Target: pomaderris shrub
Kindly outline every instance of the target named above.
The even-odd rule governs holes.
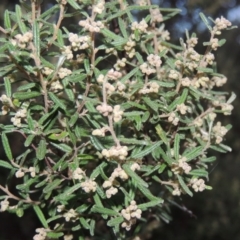
[[[220,38],[221,32],[231,27],[231,23],[223,17],[211,21],[200,15],[209,30],[210,40],[204,43],[206,50],[203,54],[194,50],[199,41],[195,34],[186,34],[186,40],[181,40],[179,47],[170,43],[170,34],[164,27],[164,22],[179,12],[179,9],[163,9],[156,5],[151,5],[150,1],[135,1],[135,5],[126,1],[82,0],[60,0],[49,9],[42,9],[41,1],[32,0],[28,10],[16,5],[15,12],[5,11],[4,26],[0,27],[1,35],[0,59],[5,64],[0,70],[3,79],[1,100],[2,106],[1,114],[7,123],[0,125],[2,143],[6,158],[0,161],[0,167],[9,172],[6,182],[0,186],[1,211],[15,212],[21,218],[25,209],[33,208],[42,225],[37,230],[33,240],[56,239],[66,240],[91,238],[98,239],[128,239],[141,239],[141,231],[149,218],[168,221],[169,200],[175,199],[184,194],[192,196],[196,193],[212,188],[208,185],[208,166],[215,160],[215,156],[209,156],[209,148],[223,153],[231,149],[223,144],[224,138],[231,126],[225,126],[217,119],[217,115],[230,115],[233,108],[231,104],[235,97],[217,89],[227,82],[226,77],[216,72],[214,53],[226,41]],[[11,136],[24,138],[22,145],[14,146],[11,142]],[[143,11],[144,18],[137,21],[132,11]],[[16,154],[16,148],[22,149],[21,154]]]

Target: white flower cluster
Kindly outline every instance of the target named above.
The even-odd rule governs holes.
[[[143,73],[149,75],[156,72],[156,68],[160,67],[162,62],[159,56],[158,55],[150,54],[147,58],[147,64],[146,62],[140,65],[140,69],[142,72]]]
[[[18,172],[17,170],[15,174],[16,178],[21,178],[25,175],[25,171],[24,173],[23,169],[19,168],[21,169],[18,169]]]
[[[174,186],[174,190],[172,191],[172,195],[176,196],[180,196],[181,195],[181,191],[179,187],[180,186]]]
[[[210,43],[213,50],[217,50],[217,49],[219,46],[218,39],[216,38],[214,38],[210,40]]]
[[[36,234],[33,238],[33,240],[45,240],[47,236],[47,234],[46,229],[42,228],[37,228],[35,231],[39,234]]]
[[[227,128],[221,125],[221,122],[217,122],[217,124],[212,128],[214,129],[212,129],[216,139],[216,143],[218,144],[222,142],[223,138],[227,132],[228,131]]]
[[[154,93],[158,93],[159,89],[159,85],[155,82],[148,82],[148,83],[144,85],[144,87],[138,92],[142,94]]]
[[[221,106],[222,111],[224,111],[224,113],[222,114],[227,115],[231,115],[231,111],[233,110],[233,105],[228,103],[222,103]]]
[[[14,117],[11,118],[11,122],[14,123],[12,124],[18,127],[21,127],[21,120],[22,118],[26,118],[27,112],[27,111],[24,107],[23,109],[19,109],[16,113]]]
[[[160,67],[162,62],[159,56],[158,55],[150,54],[147,58],[148,63],[153,66],[156,67]]]
[[[105,7],[105,0],[100,0],[96,3],[95,4],[94,6],[93,4],[93,10],[92,8],[93,12],[100,14],[104,11]]]
[[[136,51],[135,50],[136,43],[131,37],[125,45],[124,48],[129,58],[133,58],[135,54]]]
[[[114,68],[119,71],[120,69],[126,66],[127,59],[125,58],[121,58],[123,59],[118,59],[116,63],[115,65],[114,63]]]
[[[191,85],[191,80],[187,77],[181,79],[181,84],[186,87],[187,87]]]
[[[107,74],[108,78],[113,80],[117,80],[122,77],[122,73],[118,71],[113,70],[115,69],[110,69]]]
[[[70,209],[69,211],[63,214],[63,216],[65,219],[65,221],[69,222],[70,220],[74,222],[75,222],[78,215],[74,209]]]
[[[86,175],[84,171],[80,168],[79,167],[75,169],[72,173],[72,177],[73,179],[81,181],[82,179],[86,177]]]
[[[216,19],[215,21],[215,25],[213,29],[217,35],[221,34],[221,30],[226,29],[226,28],[231,26],[232,24],[231,22],[226,19],[222,16],[221,17]]]
[[[105,127],[102,128],[93,130],[92,133],[92,135],[97,136],[99,136],[104,137],[105,135],[106,130],[107,132],[107,128]]]
[[[179,159],[178,162],[173,164],[172,166],[172,170],[174,173],[175,174],[180,174],[183,169],[183,171],[184,173],[188,174],[191,170],[192,169],[190,165],[185,161],[187,161],[186,157],[183,157]]]
[[[175,70],[170,70],[168,77],[175,80],[178,80],[180,76],[179,72]]]
[[[1,205],[0,212],[3,212],[7,210],[9,206],[9,201],[6,199],[2,201],[1,200],[0,205]]]
[[[174,112],[171,112],[168,117],[168,121],[172,123],[172,124],[176,126],[177,124],[178,126],[179,119]]]
[[[209,54],[208,52],[205,56],[205,60],[207,64],[212,65],[215,58],[214,54],[213,54],[209,52]]]
[[[192,48],[196,46],[198,42],[198,39],[195,37],[191,37],[191,38],[187,40],[187,42],[188,46]]]
[[[107,95],[109,95],[109,96],[115,92],[115,87],[111,84],[108,82],[106,82],[105,85],[105,87]]]
[[[117,89],[117,90],[120,94],[124,94],[126,89],[126,85],[119,81],[118,81],[116,85]]]
[[[125,220],[121,225],[121,227],[125,228],[128,232],[131,228],[133,224],[134,225],[136,222],[136,220],[141,218],[142,211],[137,207],[136,201],[131,201],[130,205],[125,209],[122,209],[121,213]]]
[[[104,116],[108,116],[113,110],[113,108],[111,106],[104,103],[102,103],[102,104],[97,106],[96,109],[98,111]]]
[[[70,33],[69,34],[68,38],[71,44],[71,47],[73,51],[76,51],[85,49],[89,48],[90,44],[90,37],[88,36],[79,36],[78,34]]]
[[[44,75],[47,76],[51,75],[53,72],[53,70],[52,69],[48,67],[45,67],[41,70]]]
[[[86,193],[93,192],[95,192],[97,187],[97,183],[94,181],[90,179],[89,179],[85,180],[85,181],[81,183],[81,186]]]
[[[85,19],[87,20],[83,20],[79,21],[79,25],[83,27],[86,30],[90,32],[100,32],[101,29],[104,28],[104,24],[100,21],[96,21],[96,22],[90,18]]]
[[[35,177],[36,175],[36,168],[34,167],[29,167],[28,172],[30,173],[31,177]]]
[[[195,192],[201,192],[206,189],[205,181],[202,179],[200,179],[194,178],[190,180],[190,183]]]
[[[9,111],[10,109],[10,105],[11,107],[12,103],[11,99],[4,94],[0,97],[0,101],[1,101],[3,105],[1,109],[2,109],[2,115],[6,115]]]
[[[31,32],[27,32],[23,34],[17,34],[15,37],[15,39],[12,39],[11,42],[14,46],[17,46],[23,49],[24,49],[28,46],[29,42],[31,42],[33,38],[33,34]]]
[[[52,90],[54,92],[60,90],[64,89],[63,88],[63,85],[61,84],[59,80],[55,80],[57,81],[53,81],[50,86],[50,90]]]
[[[134,30],[139,30],[139,32],[144,33],[148,32],[147,31],[148,24],[146,22],[144,18],[143,20],[138,23],[139,22],[133,22],[131,26],[131,28],[134,32]]]
[[[157,8],[153,9],[151,11],[151,21],[155,23],[158,23],[163,21],[163,18],[162,14],[161,14],[159,9]]]
[[[120,178],[124,181],[128,179],[128,176],[124,170],[119,166],[113,171],[113,172],[108,180],[104,181],[103,185],[103,188],[107,188],[106,193],[107,198],[112,198],[110,197],[114,195],[118,192],[118,188],[115,187],[118,186],[119,186],[119,182],[115,179],[119,177]]]
[[[122,107],[119,105],[115,105],[113,109],[113,118],[114,122],[119,122],[122,118],[123,112],[120,108]]]
[[[214,82],[217,87],[221,87],[222,86],[227,82],[227,78],[225,77],[220,77],[214,76],[211,80]]]
[[[73,239],[73,235],[71,234],[67,234],[69,235],[64,235],[64,240],[72,240]]]
[[[149,75],[153,73],[156,73],[156,69],[151,67],[148,63],[144,63],[140,65],[140,69],[142,72],[143,73]]]
[[[177,111],[178,111],[183,115],[185,115],[187,113],[188,107],[183,103],[178,105],[177,106]]]
[[[61,49],[62,54],[67,57],[65,58],[68,60],[73,59],[74,56],[72,50],[71,51],[71,46],[64,46],[63,49]]]
[[[61,68],[57,71],[59,72],[57,73],[60,79],[62,79],[66,77],[67,76],[72,74],[72,71],[70,69],[66,68]]]
[[[191,85],[196,88],[199,88],[200,86],[204,87],[208,87],[210,83],[210,81],[208,77],[204,76],[200,77],[201,78],[194,80],[196,81],[193,81]]]
[[[102,153],[103,156],[108,159],[112,159],[111,158],[119,160],[125,160],[128,154],[128,147],[126,146],[112,146],[109,150],[105,149],[103,149],[101,153]]]

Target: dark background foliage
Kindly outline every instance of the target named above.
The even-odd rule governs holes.
[[[228,77],[228,81],[223,90],[230,91],[234,91],[238,96],[234,103],[234,110],[232,116],[224,117],[221,121],[233,124],[233,128],[227,135],[226,143],[232,147],[232,152],[227,154],[219,154],[216,162],[209,168],[210,172],[210,185],[213,186],[213,190],[197,194],[192,198],[186,196],[176,200],[177,205],[173,205],[171,209],[173,221],[168,224],[163,222],[159,225],[151,221],[144,231],[144,238],[153,240],[158,239],[173,240],[171,239],[184,240],[210,240],[214,239],[223,240],[240,240],[240,172],[240,110],[240,47],[240,0],[216,0],[212,1],[206,0],[152,0],[153,3],[159,3],[161,7],[174,7],[181,8],[182,12],[167,23],[167,28],[171,33],[173,42],[177,43],[180,36],[184,38],[185,28],[192,32],[196,32],[199,37],[199,42],[207,41],[210,35],[199,18],[199,12],[203,12],[208,16],[215,18],[222,15],[239,27],[233,30],[224,32],[223,37],[227,39],[227,43],[221,48],[217,52],[218,71]],[[27,210],[21,219],[16,216],[5,212],[0,214],[0,240],[30,240],[34,234],[35,228],[40,226],[38,221],[33,212]],[[4,9],[12,9],[18,1],[0,0],[0,24],[2,25],[2,19]],[[15,137],[12,143],[15,147],[15,151],[20,151],[19,147],[21,139]],[[7,177],[0,169],[0,184]],[[202,44],[198,44],[198,51],[203,52],[204,50]],[[155,229],[152,234],[148,234],[148,229]],[[53,1],[44,1],[45,7]],[[0,150],[0,159],[4,158],[2,150]]]

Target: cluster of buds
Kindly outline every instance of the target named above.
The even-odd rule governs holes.
[[[33,38],[33,34],[31,32],[27,32],[23,34],[17,34],[15,37],[15,39],[12,39],[11,42],[14,46],[17,46],[22,49],[25,49],[29,43],[30,42],[31,42]]]
[[[94,13],[96,13],[100,14],[104,11],[105,7],[105,0],[99,0],[98,2],[93,5],[93,9],[92,9]]]
[[[150,54],[147,58],[148,63],[152,66],[155,67],[160,67],[162,62],[159,56],[158,55]]]
[[[131,26],[131,28],[133,31],[137,30],[141,33],[146,33],[147,31],[148,25],[144,19],[142,20],[138,23],[139,22],[133,22]]]
[[[7,210],[9,206],[9,201],[6,199],[2,201],[1,200],[0,205],[1,205],[0,212],[3,212]]]
[[[53,72],[53,70],[52,69],[48,67],[43,67],[45,68],[41,68],[43,69],[41,70],[44,75],[47,76],[51,75]]]
[[[57,71],[59,72],[57,73],[59,78],[62,79],[66,77],[67,76],[72,74],[72,71],[70,69],[66,68],[61,68]]]
[[[90,179],[88,179],[83,182],[81,184],[82,189],[87,193],[91,192],[95,192],[97,187],[97,183],[94,181]]]
[[[182,171],[187,174],[191,171],[192,168],[191,167],[186,161],[187,161],[186,157],[184,157],[180,158],[176,163],[173,163],[172,168],[172,172],[173,170],[174,174],[180,174]]]
[[[78,215],[74,209],[70,209],[69,211],[63,214],[63,218],[64,217],[66,222],[69,222],[70,220],[74,222],[75,222]]]
[[[168,121],[172,123],[172,124],[176,126],[177,124],[178,126],[179,119],[174,112],[171,112],[168,117]]]
[[[193,188],[195,192],[201,192],[206,189],[205,181],[202,179],[200,179],[194,178],[190,180],[190,184],[192,188]]]
[[[217,18],[215,21],[215,25],[213,29],[213,30],[217,35],[221,34],[221,30],[223,30],[231,26],[232,24],[229,20],[225,19],[222,15],[221,18]]]
[[[118,81],[116,85],[117,90],[120,94],[124,94],[126,89],[126,85],[119,81]]]
[[[2,103],[3,104],[2,109],[2,115],[6,115],[9,111],[11,106],[12,106],[12,103],[11,98],[7,97],[4,93],[0,98],[0,100]]]
[[[133,58],[135,54],[136,50],[135,49],[136,43],[131,37],[125,45],[124,48],[126,52],[126,54],[127,54],[129,58]]]
[[[61,49],[62,54],[66,57],[67,60],[73,59],[73,53],[71,49],[71,46],[64,46],[62,50]]]
[[[174,70],[170,70],[168,77],[172,79],[177,80],[180,78],[180,75],[178,71]]]
[[[191,80],[187,77],[183,78],[182,77],[181,82],[182,86],[189,87],[191,84]]]
[[[155,82],[148,82],[148,83],[144,85],[144,87],[138,92],[142,94],[154,93],[158,93],[159,89],[159,85]]]
[[[54,91],[52,92],[58,91],[63,89],[63,87],[59,80],[55,80],[57,81],[52,82],[50,86],[50,90]]]
[[[71,44],[71,46],[70,46],[73,51],[76,51],[85,49],[89,48],[90,44],[90,37],[88,36],[79,36],[78,34],[70,33],[69,32],[69,36],[68,38]]]
[[[80,168],[79,167],[75,169],[72,173],[72,177],[73,179],[81,181],[82,179],[86,177],[86,175],[84,171]]]
[[[115,92],[115,87],[111,84],[108,82],[105,83],[105,89],[108,96],[109,94],[109,96]]]
[[[115,146],[111,147],[108,151],[107,149],[103,149],[101,153],[102,153],[102,154],[105,158],[110,159],[125,160],[128,154],[128,147],[126,146]]]
[[[192,48],[196,46],[198,42],[198,39],[196,37],[192,37],[188,39],[187,42],[189,48]]]
[[[106,130],[107,132],[107,128],[105,127],[102,128],[93,130],[92,133],[92,135],[97,136],[104,137],[105,135]]]
[[[181,190],[178,185],[174,185],[174,190],[173,188],[172,195],[175,196],[180,196],[181,194]]]
[[[137,219],[140,219],[141,217],[142,212],[137,206],[136,201],[131,201],[130,205],[125,209],[122,209],[121,214],[124,217],[125,221],[120,225],[128,231],[132,228],[130,227],[135,224]]]
[[[222,110],[224,115],[231,115],[231,111],[233,110],[233,105],[228,103],[222,103],[221,106],[221,110]]]
[[[113,108],[111,106],[104,103],[101,104],[103,105],[98,105],[96,108],[96,110],[100,112],[103,116],[108,116],[111,112],[112,114]]]
[[[225,77],[219,77],[215,76],[210,80],[214,82],[217,87],[221,87],[222,86],[227,82],[227,78]]]
[[[14,123],[12,124],[18,127],[21,127],[21,120],[22,118],[26,118],[27,112],[27,111],[24,107],[23,109],[19,109],[16,113],[14,117],[11,118],[11,122]]]
[[[176,109],[177,107],[177,111],[178,111],[183,115],[185,115],[187,113],[188,107],[187,107],[184,103],[177,105]]]
[[[118,71],[113,70],[115,69],[110,69],[107,74],[107,77],[112,80],[117,80],[121,78],[122,77],[122,73]]]
[[[214,135],[216,139],[216,143],[218,144],[222,142],[223,138],[227,132],[228,131],[226,127],[222,126],[221,127],[221,122],[217,122],[217,124],[213,127],[212,131],[213,130]]]
[[[210,40],[210,44],[212,49],[214,50],[218,50],[217,49],[219,46],[219,40],[216,38],[214,38]]]
[[[151,22],[154,23],[159,23],[163,21],[163,17],[162,14],[161,14],[159,9],[157,8],[153,9],[150,10],[151,14]]]
[[[127,59],[125,58],[121,58],[123,59],[118,59],[116,63],[115,65],[114,63],[114,68],[117,70],[119,70],[127,65],[126,64]]]
[[[83,20],[79,21],[79,25],[83,27],[86,30],[90,32],[100,32],[101,29],[104,28],[104,24],[100,21],[96,21],[96,22],[90,18],[85,19],[87,20]]]
[[[119,105],[115,105],[113,111],[113,118],[114,122],[118,122],[122,119],[123,111],[119,109],[122,107]]]
[[[112,198],[110,197],[114,195],[118,192],[118,188],[116,188],[120,185],[116,178],[119,178],[123,180],[124,181],[128,179],[128,176],[124,170],[119,166],[113,171],[113,172],[108,180],[106,180],[103,184],[103,188],[107,188],[106,193],[107,198]]]
[[[156,73],[156,69],[151,67],[148,63],[144,63],[140,65],[140,69],[142,72],[143,73],[149,75],[153,73]]]
[[[35,230],[37,234],[33,237],[33,240],[45,240],[47,236],[47,232],[46,229],[42,228],[38,228]]]
[[[210,81],[208,77],[203,76],[198,79],[194,79],[196,80],[192,82],[192,86],[196,88],[199,88],[201,86],[206,88],[207,87],[210,85]]]

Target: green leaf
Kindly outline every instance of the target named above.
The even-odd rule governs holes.
[[[199,15],[204,23],[205,23],[206,27],[208,28],[211,33],[212,29],[212,28],[209,24],[207,19],[203,13],[199,13]]]
[[[24,100],[28,99],[35,98],[41,95],[41,93],[39,92],[34,91],[30,92],[16,92],[13,94],[13,98],[19,99],[20,100]]]
[[[1,137],[4,150],[7,157],[10,161],[13,160],[12,152],[10,147],[8,139],[5,133],[3,132]]]
[[[183,189],[188,195],[192,197],[193,195],[189,188],[188,187],[183,180],[181,176],[177,175],[178,180],[180,184]]]
[[[189,89],[185,88],[182,93],[182,95],[178,98],[175,99],[169,106],[169,111],[173,111],[176,107],[176,106],[181,104],[184,103],[188,95],[188,90]]]
[[[121,215],[120,217],[117,217],[113,218],[107,222],[107,226],[112,227],[113,227],[117,225],[118,225],[124,221],[124,219]]]
[[[49,183],[48,184],[43,190],[44,193],[48,193],[53,191],[53,190],[57,188],[57,186],[59,186],[61,184],[62,180],[60,179],[55,179],[53,182]]]
[[[33,28],[33,41],[35,49],[35,52],[38,58],[40,55],[40,33],[39,24],[36,19],[35,21],[34,19]]]
[[[50,144],[62,151],[68,153],[70,153],[72,150],[72,148],[66,144],[60,143],[62,144],[58,144],[51,142]]]
[[[188,174],[193,176],[202,177],[206,177],[207,179],[208,175],[208,172],[206,170],[202,169],[195,169],[188,173]]]
[[[78,183],[73,186],[69,188],[63,193],[55,197],[57,199],[59,199],[63,200],[73,193],[80,188],[81,188],[81,184],[83,183]]]
[[[212,157],[206,158],[202,158],[201,161],[204,162],[211,162],[216,161],[216,157],[214,156]]]
[[[94,236],[94,233],[96,221],[93,219],[91,219],[90,224],[90,235],[93,236]]]
[[[75,0],[67,0],[67,1],[74,9],[79,10],[81,9],[79,5],[77,4]]]
[[[80,217],[79,220],[81,224],[85,229],[89,229],[90,227],[90,226],[86,220],[84,219],[86,218]]]
[[[64,110],[66,110],[66,106],[64,104],[54,93],[50,92],[49,91],[49,95],[53,102],[59,107]]]
[[[128,175],[135,181],[137,185],[141,185],[145,187],[148,187],[148,184],[140,177],[132,170],[131,169],[129,165],[130,164],[125,164],[122,166],[124,170],[127,174]]]
[[[157,142],[156,143],[146,147],[142,151],[137,153],[133,155],[132,154],[130,158],[137,159],[138,159],[142,158],[150,153],[156,148],[160,146],[161,142],[159,141]]]
[[[44,228],[48,229],[49,227],[44,215],[42,211],[38,205],[33,205],[33,208],[40,221],[44,227]]]
[[[47,144],[45,139],[41,139],[43,140],[40,140],[40,142],[36,151],[36,156],[39,160],[43,160],[46,154],[46,150],[47,150],[46,146]]]
[[[23,91],[28,90],[32,88],[36,87],[37,84],[35,83],[29,83],[22,85],[17,88],[18,91]]]
[[[12,92],[11,89],[11,83],[9,79],[10,78],[5,77],[4,80],[5,89],[7,97],[11,97]]]
[[[141,191],[144,196],[146,196],[149,200],[153,201],[154,200],[159,200],[159,197],[157,197],[152,194],[149,189],[139,184],[138,186],[137,184],[138,189]]]
[[[155,102],[151,100],[151,99],[147,97],[143,97],[144,102],[153,110],[156,112],[158,112],[158,109],[159,105]]]
[[[164,202],[163,199],[159,198],[161,199],[151,201],[143,204],[139,204],[138,207],[139,209],[143,210],[143,211],[148,209],[148,208],[156,206],[162,204]]]
[[[176,160],[180,159],[179,158],[179,154],[180,142],[180,137],[178,133],[175,135],[174,144],[174,155]]]
[[[27,29],[22,18],[22,11],[20,6],[19,5],[15,5],[15,8],[17,20],[17,24],[20,29],[22,33],[23,34],[27,32]]]
[[[7,10],[5,10],[4,15],[4,27],[7,29],[11,29],[12,27],[11,26],[11,22],[9,14],[9,11]]]
[[[58,239],[65,234],[62,232],[47,232],[47,237],[51,239]]]
[[[169,141],[167,137],[165,132],[160,125],[159,123],[155,128],[157,132],[158,135],[163,142],[167,145],[169,145]]]
[[[110,216],[115,216],[119,215],[119,213],[111,209],[106,208],[95,205],[91,208],[91,211],[94,213],[98,213]]]
[[[26,147],[30,146],[30,145],[32,142],[35,136],[36,135],[29,135],[26,139],[24,143],[25,148]]]
[[[199,156],[202,152],[204,148],[203,146],[199,146],[195,148],[189,152],[185,154],[182,155],[187,158],[187,161],[192,161],[190,160],[194,159]]]
[[[7,162],[3,160],[0,160],[0,167],[3,167],[8,169],[12,169],[14,167],[12,165]]]

